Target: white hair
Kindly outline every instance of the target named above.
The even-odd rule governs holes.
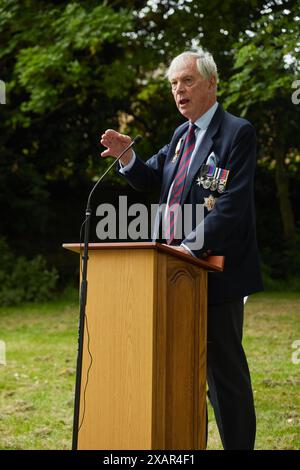
[[[208,52],[206,52],[202,49],[198,49],[197,52],[189,51],[184,52],[175,57],[168,68],[166,73],[166,77],[170,80],[170,77],[172,70],[185,64],[191,60],[191,58],[195,58],[197,67],[200,73],[203,78],[208,79],[213,75],[218,82],[218,76],[217,67],[212,55]]]

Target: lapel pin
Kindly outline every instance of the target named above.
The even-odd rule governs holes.
[[[171,161],[171,163],[176,163],[177,160],[179,156],[181,148],[181,143],[182,145],[183,138],[182,138],[178,141],[175,151],[175,153]]]

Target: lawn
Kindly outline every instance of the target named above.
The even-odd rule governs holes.
[[[42,305],[27,305],[20,308],[0,308],[0,339],[6,343],[6,365],[0,365],[0,449],[70,449],[72,436],[73,403],[77,346],[78,309],[74,297]],[[246,305],[244,344],[251,372],[257,412],[257,449],[300,449],[300,363],[293,363],[292,354],[299,359],[292,346],[293,342],[300,339],[300,293],[260,293],[249,299]],[[220,449],[221,445],[212,412],[209,408],[209,430],[208,449]]]

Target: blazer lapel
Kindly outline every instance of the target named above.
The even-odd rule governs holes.
[[[217,131],[221,123],[224,113],[223,108],[219,105],[206,131],[197,153],[193,158],[190,169],[189,169],[182,196],[181,203],[182,204],[184,203],[191,188],[191,186],[195,176],[203,163],[207,158],[213,144],[213,138]]]

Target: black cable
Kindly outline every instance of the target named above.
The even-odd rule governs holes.
[[[93,357],[90,350],[90,338],[88,326],[88,319],[86,313],[85,316],[85,321],[87,333],[87,347],[90,358],[90,363],[87,371],[86,380],[84,388],[83,401],[83,412],[81,421],[78,427],[78,432],[79,432],[82,426],[84,420],[86,407],[86,392],[89,380],[89,375],[92,365],[93,361]],[[82,267],[82,236],[83,228],[88,218],[87,216],[86,218],[82,224],[80,230],[80,234],[79,238],[80,244],[80,268],[81,274],[83,274]]]
[[[82,418],[78,428],[78,432],[79,432],[82,426],[84,420],[86,407],[86,392],[89,380],[89,375],[93,362],[93,357],[90,350],[90,337],[88,325],[88,319],[86,315],[85,316],[85,322],[87,333],[87,348],[90,358],[90,363],[87,372],[86,378],[86,382],[84,387],[83,400],[83,409]]]

